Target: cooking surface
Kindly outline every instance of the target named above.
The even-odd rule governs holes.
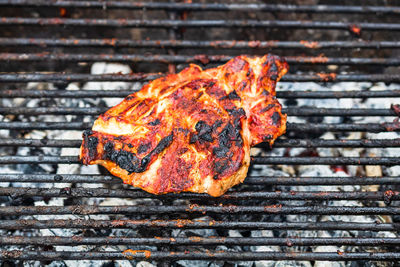
[[[273,1],[252,1],[236,3],[130,2],[0,0],[0,228],[1,262],[10,265],[24,261],[24,265],[78,266],[79,262],[88,266],[137,266],[170,266],[324,266],[326,260],[336,261],[337,266],[392,266],[400,259],[398,234],[400,213],[399,200],[400,171],[399,146],[400,85],[399,22],[400,7],[393,1],[353,1],[352,7],[336,1],[289,1],[288,5]],[[123,184],[99,166],[82,166],[77,159],[82,131],[91,127],[96,117],[150,80],[167,73],[178,72],[192,62],[208,69],[241,54],[260,55],[271,53],[286,57],[291,69],[277,86],[277,96],[288,116],[287,133],[276,141],[272,149],[265,143],[252,149],[252,165],[244,184],[234,187],[221,197],[213,198],[204,194],[185,193],[156,196]]]

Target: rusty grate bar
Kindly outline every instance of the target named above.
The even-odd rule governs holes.
[[[399,223],[370,223],[348,222],[339,221],[331,222],[271,222],[233,221],[204,221],[183,219],[173,220],[88,220],[84,219],[70,220],[55,219],[53,220],[32,220],[4,220],[0,221],[0,229],[7,229],[11,230],[24,229],[44,229],[67,228],[77,228],[84,229],[88,228],[95,229],[126,228],[132,229],[149,228],[169,228],[192,229],[247,229],[251,230],[255,229],[282,230],[304,230],[308,231],[319,230],[347,230],[370,231],[398,231],[400,227]]]
[[[391,177],[387,176],[381,177],[324,177],[325,176],[317,177],[281,177],[259,176],[251,176],[246,178],[245,183],[248,185],[387,185],[385,184],[391,185],[400,184],[400,177]],[[117,184],[121,184],[121,180],[118,178],[113,176],[99,175],[87,175],[57,174],[0,174],[0,182],[17,182],[22,183],[26,182],[41,183],[98,183]]]
[[[68,1],[18,0],[0,0],[0,6],[25,7],[42,7],[87,8],[110,9],[140,9],[153,10],[155,9],[185,11],[251,11],[274,12],[295,12],[318,13],[359,13],[366,14],[371,13],[378,14],[391,14],[398,15],[400,12],[400,8],[395,6],[374,6],[370,5],[366,6],[344,5],[304,5],[274,4],[252,3],[247,4],[243,3],[171,3],[149,2],[138,2],[116,1],[99,2],[93,1]]]
[[[118,206],[99,206],[85,205],[63,206],[0,206],[0,215],[4,216],[27,215],[55,215],[66,214],[83,215],[106,214],[139,214],[143,215],[158,214],[177,214],[200,213],[236,214],[239,215],[246,213],[263,214],[296,214],[319,215],[400,215],[400,207],[378,207],[338,206],[298,206],[286,205],[256,206],[229,205],[207,206],[192,204],[189,205],[163,206],[158,205],[154,206],[141,205],[129,206],[124,205]]]
[[[150,62],[173,63],[189,63],[193,62],[202,63],[216,62],[218,63],[225,62],[235,57],[234,56],[222,55],[208,55],[200,54],[191,56],[185,55],[158,55],[118,54],[81,54],[51,53],[43,52],[41,53],[0,53],[0,61],[69,61],[85,61],[96,62],[100,61],[111,62]],[[311,57],[301,56],[287,56],[285,58],[288,63],[293,65],[302,64],[318,64],[329,65],[333,64],[338,65],[375,65],[396,66],[400,65],[400,58],[370,58],[340,57],[334,58],[322,56]]]
[[[391,109],[353,109],[335,108],[299,107],[301,108],[293,107],[283,108],[283,112],[291,116],[397,116],[396,112]],[[0,114],[6,115],[27,115],[31,116],[36,115],[99,115],[109,109],[111,107],[93,107],[81,108],[73,107],[75,108],[63,107],[39,107],[35,108],[23,107],[0,107]]]
[[[106,238],[98,237],[85,237],[81,236],[61,237],[47,236],[35,237],[14,236],[10,237],[0,237],[0,245],[7,245],[26,246],[33,245],[37,246],[42,244],[58,246],[97,245],[150,245],[154,246],[165,245],[188,246],[232,245],[245,246],[259,246],[264,245],[287,246],[329,246],[333,245],[344,246],[393,246],[400,245],[400,238],[350,238],[346,237],[338,238],[319,238],[295,237],[279,238],[257,237],[248,238],[244,237],[240,238],[228,237],[187,237],[183,238],[179,237],[173,238],[166,237],[144,238],[138,238],[118,237],[110,236]]]
[[[372,132],[378,133],[379,132],[383,132],[392,131],[396,132],[400,131],[400,126],[395,122],[393,123],[370,123],[364,124],[342,123],[335,124],[317,123],[287,123],[287,131],[308,132],[340,131],[349,131]],[[67,122],[69,123],[61,122],[0,122],[0,129],[27,130],[31,130],[35,129],[40,130],[83,130],[88,129],[92,127],[92,123],[86,122]]]
[[[54,82],[71,82],[106,81],[125,81],[129,82],[138,81],[149,81],[161,77],[161,74],[147,73],[117,74],[104,74],[100,75],[82,74],[62,74],[56,73],[52,74],[34,73],[30,73],[26,74],[0,74],[0,82],[20,82],[24,83],[29,82],[37,82],[41,81]],[[346,74],[324,73],[317,73],[315,74],[288,74],[282,77],[281,81],[286,82],[344,82],[348,81],[383,82],[400,82],[400,74]]]
[[[19,46],[26,47],[30,46],[49,47],[115,47],[150,48],[191,48],[200,49],[204,48],[223,49],[253,49],[251,48],[264,49],[272,48],[277,49],[324,49],[331,48],[352,49],[356,48],[371,49],[383,49],[387,48],[392,49],[400,48],[400,41],[336,41],[279,41],[275,40],[265,41],[258,40],[254,41],[236,40],[196,41],[198,40],[136,40],[111,38],[97,39],[58,39],[36,38],[0,38],[0,46]]]
[[[27,18],[5,17],[0,17],[0,26],[15,26],[26,25],[43,27],[44,26],[62,26],[99,27],[124,27],[159,28],[184,27],[216,27],[229,28],[233,27],[238,28],[260,27],[264,28],[301,29],[313,29],[336,30],[349,30],[355,26],[364,30],[375,30],[396,31],[400,30],[400,23],[379,23],[357,22],[320,21],[277,20],[172,20],[168,19],[162,20],[149,20],[127,19],[96,19],[88,18],[82,19],[60,18]]]
[[[400,164],[400,158],[396,157],[321,157],[251,157],[251,163],[256,164],[276,164],[299,165],[378,165],[391,166]],[[0,156],[0,164],[36,164],[40,163],[57,164],[80,164],[80,163],[76,156]]]
[[[289,252],[225,252],[217,251],[197,252],[199,251],[182,252],[132,251],[135,253],[109,252],[77,252],[63,251],[59,252],[41,251],[27,251],[14,250],[10,251],[0,251],[0,260],[14,259],[25,260],[79,260],[83,259],[90,260],[102,260],[118,259],[141,260],[229,260],[234,261],[253,260],[312,260],[338,261],[349,260],[347,261],[364,260],[396,260],[400,259],[400,252],[394,252],[377,253],[361,252],[307,252],[303,253]]]
[[[342,192],[332,191],[298,192],[294,191],[286,192],[250,191],[244,192],[229,192],[218,198],[213,198],[206,194],[187,193],[189,192],[180,193],[179,198],[184,199],[200,199],[231,200],[254,199],[277,200],[358,200],[383,200],[387,199],[389,194],[383,191],[371,192]],[[9,187],[7,188],[0,188],[0,196],[10,196],[13,198],[38,196],[45,197],[66,197],[106,197],[141,198],[157,198],[161,199],[172,198],[176,198],[176,194],[157,195],[153,195],[140,190],[111,189],[99,188],[85,188],[79,187],[75,188],[71,188],[67,191],[59,188],[15,188]],[[390,191],[390,200],[400,200],[399,192],[395,191]]]
[[[132,260],[209,260],[229,260],[234,261],[253,260],[313,260],[336,261],[351,260],[349,261],[362,260],[391,260],[400,259],[400,253],[395,252],[379,253],[357,252],[308,252],[302,253],[290,252],[286,253],[280,252],[231,252],[211,251],[203,252],[191,251],[190,253],[184,252],[166,252],[134,251],[134,253],[110,252],[76,252],[64,251],[60,252],[38,251],[24,251],[14,250],[12,251],[1,251],[0,255],[0,259],[4,260],[8,259],[31,260],[81,260],[79,259],[94,260],[127,259]]]
[[[136,91],[132,90],[85,90],[73,91],[51,90],[25,90],[20,89],[16,90],[0,90],[0,97],[5,98],[15,98],[19,97],[40,98],[48,97],[55,98],[84,98],[107,97],[124,97]],[[388,97],[400,97],[400,90],[365,91],[357,91],[353,90],[351,91],[277,91],[277,97],[280,98],[331,98],[368,98],[377,97],[381,98]]]
[[[400,147],[400,139],[344,139],[340,140],[320,139],[279,139],[274,143],[274,147],[305,147],[309,148],[326,147],[395,147]],[[2,138],[0,141],[0,146],[14,146],[37,147],[80,147],[82,140],[72,140],[44,139],[22,139]],[[261,144],[255,146],[257,147],[268,148],[269,144],[263,143]]]

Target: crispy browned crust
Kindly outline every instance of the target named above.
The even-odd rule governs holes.
[[[270,55],[262,57],[254,57],[238,56],[224,65],[203,71],[198,65],[192,65],[181,72],[157,79],[144,86],[140,91],[128,96],[119,104],[100,116],[95,122],[92,130],[84,131],[80,157],[83,164],[100,164],[127,183],[155,194],[188,191],[220,196],[231,187],[241,182],[245,179],[250,162],[250,147],[262,142],[273,144],[274,140],[286,131],[286,115],[281,114],[281,106],[275,96],[275,84],[287,71],[288,65],[278,57]]]

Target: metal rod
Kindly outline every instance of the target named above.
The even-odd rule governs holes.
[[[16,46],[63,47],[121,47],[144,48],[193,48],[197,49],[208,48],[219,49],[217,48],[228,49],[253,49],[251,48],[266,49],[270,48],[279,49],[322,49],[331,48],[352,49],[356,48],[369,49],[381,49],[388,48],[393,49],[400,48],[400,41],[311,41],[307,41],[303,40],[299,41],[280,41],[274,40],[266,41],[258,40],[254,41],[236,40],[223,40],[209,41],[187,40],[137,40],[112,38],[98,39],[59,39],[37,38],[0,38],[0,46]]]
[[[320,215],[400,215],[400,207],[370,207],[348,206],[291,206],[280,205],[262,206],[243,206],[233,205],[203,206],[195,204],[189,204],[191,205],[157,206],[138,205],[132,206],[121,205],[119,206],[99,206],[85,205],[63,206],[0,206],[0,215],[4,216],[29,215],[37,215],[35,214],[48,215],[70,214],[79,215],[106,214],[139,214],[143,215],[156,214],[172,214],[177,213],[181,214],[194,213],[206,213],[241,214],[246,213],[269,214],[297,214]]]
[[[218,198],[213,198],[206,194],[200,194],[184,192],[179,194],[179,198],[184,199],[202,199],[229,200],[256,199],[281,200],[367,200],[384,200],[387,196],[387,192],[382,191],[372,192],[343,192],[327,191],[307,192],[303,191],[299,192],[294,191],[286,192],[277,191],[279,192],[258,191],[256,192],[249,191],[247,192],[229,192]],[[176,194],[156,195],[150,194],[141,190],[132,189],[132,190],[119,189],[91,188],[81,188],[83,187],[70,188],[67,195],[65,191],[58,188],[16,188],[9,187],[5,188],[0,188],[0,196],[9,196],[13,198],[38,196],[47,197],[62,197],[66,196],[71,197],[113,197],[136,198],[159,198],[163,199],[168,198],[176,198]],[[390,200],[400,200],[399,192],[395,191],[390,191]]]
[[[271,222],[227,221],[206,221],[182,219],[174,220],[88,220],[84,219],[64,220],[60,219],[48,220],[37,220],[32,219],[28,220],[0,220],[0,229],[15,230],[38,229],[73,228],[88,229],[86,228],[99,229],[124,228],[134,229],[147,228],[170,228],[193,229],[250,229],[259,230],[263,229],[274,230],[302,230],[306,231],[319,230],[347,230],[370,231],[398,231],[400,228],[400,223],[365,223],[337,221],[319,222]]]
[[[276,147],[305,147],[309,148],[328,147],[400,147],[400,138],[398,139],[343,139],[339,140],[333,139],[334,140],[320,139],[280,139],[275,142],[273,146]],[[41,139],[21,139],[5,138],[0,140],[0,146],[15,146],[38,147],[80,147],[82,140],[80,139],[75,140]],[[262,143],[255,147],[268,148],[270,144]]]
[[[298,107],[291,107],[287,108],[283,108],[283,112],[291,116],[397,116],[396,112],[391,109],[350,109],[336,108]],[[111,107],[91,107],[81,108],[73,107],[75,108],[63,107],[38,107],[34,108],[24,107],[0,107],[0,114],[7,115],[30,115],[28,116],[37,115],[99,115],[109,109]]]
[[[396,6],[372,6],[336,5],[301,5],[279,4],[268,4],[256,3],[252,4],[238,3],[171,3],[149,2],[138,2],[116,1],[99,2],[93,1],[69,1],[19,0],[0,0],[0,6],[19,7],[17,6],[28,7],[60,7],[111,9],[140,9],[152,10],[156,9],[184,11],[247,11],[274,12],[296,12],[319,13],[358,13],[389,14],[398,15],[400,12],[400,8]]]
[[[0,90],[0,97],[5,98],[27,97],[32,98],[42,98],[46,97],[57,98],[79,98],[110,97],[125,97],[134,92],[133,90],[85,90],[73,91],[51,90],[27,90],[20,89],[16,90]],[[358,91],[352,90],[354,91],[277,91],[276,93],[278,98],[291,98],[289,99],[298,98],[339,98],[372,98],[377,97],[381,98],[388,97],[400,97],[400,90],[367,91]]]
[[[251,176],[246,178],[245,184],[250,185],[389,185],[400,184],[400,177],[390,177],[386,176],[382,177],[308,177],[280,177],[258,176]],[[22,183],[26,182],[33,183],[98,183],[117,184],[121,184],[121,180],[117,177],[104,175],[83,175],[61,174],[0,174],[0,182],[17,182]]]
[[[238,261],[249,260],[253,261],[258,260],[313,260],[336,261],[375,260],[396,260],[400,259],[400,252],[386,252],[382,253],[366,252],[289,252],[225,252],[217,251],[197,252],[199,251],[181,252],[136,251],[114,252],[80,252],[62,251],[58,252],[46,251],[6,250],[0,251],[0,260],[83,260],[109,260],[113,259],[146,260],[225,260]]]
[[[252,157],[250,161],[254,164],[276,164],[299,165],[377,165],[392,166],[400,164],[400,158],[396,157],[373,157],[369,158],[357,157]],[[56,164],[76,164],[80,163],[76,156],[44,156],[0,156],[0,164],[37,164],[41,163]]]
[[[343,237],[339,238],[335,237],[331,238],[322,237],[318,238],[300,237],[289,237],[285,238],[271,237],[253,237],[249,238],[243,237],[191,237],[177,237],[173,238],[167,237],[141,238],[108,236],[107,238],[101,237],[95,237],[73,236],[69,237],[51,236],[30,237],[20,236],[0,236],[0,245],[6,245],[27,246],[32,245],[36,246],[44,244],[58,246],[99,245],[128,245],[132,246],[141,245],[149,245],[153,246],[166,245],[191,246],[229,245],[248,246],[274,245],[277,246],[329,246],[333,245],[344,246],[387,246],[400,245],[400,238],[355,238]]]
[[[4,25],[11,26],[19,25],[44,26],[57,26],[106,27],[127,27],[160,28],[183,27],[220,27],[224,28],[237,27],[251,27],[297,29],[320,29],[343,30],[349,30],[353,27],[357,27],[363,30],[379,30],[396,31],[400,30],[400,23],[377,23],[355,22],[321,21],[275,20],[172,20],[168,19],[162,20],[154,20],[122,19],[97,19],[87,18],[83,19],[61,18],[29,18],[7,17],[0,17],[0,26]]]
[[[350,131],[371,132],[375,132],[400,131],[400,126],[395,123],[382,123],[384,124],[376,123],[359,124],[347,123],[333,124],[317,123],[287,123],[287,131],[308,132],[342,131]],[[88,129],[92,127],[92,123],[86,122],[15,122],[0,122],[0,129],[27,130],[37,129],[38,130],[81,130]]]
[[[138,81],[149,81],[161,77],[161,74],[148,73],[120,74],[104,74],[100,75],[82,74],[64,74],[54,73],[50,74],[36,73],[31,73],[27,74],[0,74],[0,82],[20,82],[24,83],[29,82],[37,82],[41,81],[54,82],[74,82],[78,81],[82,82],[95,81],[125,81],[129,82]],[[288,74],[282,77],[282,82],[343,82],[350,81],[391,82],[400,82],[400,75],[396,74],[346,74],[324,73],[318,73],[314,74]]]
[[[79,54],[51,53],[44,52],[40,53],[0,53],[0,61],[69,61],[86,61],[95,62],[99,61],[112,62],[150,62],[173,63],[188,63],[193,62],[202,63],[215,62],[219,63],[228,61],[234,57],[229,55],[208,55],[200,54],[192,56],[186,55],[152,55],[124,54]],[[341,65],[375,65],[396,66],[400,65],[400,58],[370,58],[340,57],[334,58],[322,56],[309,57],[303,56],[287,56],[285,58],[288,63],[294,65],[314,64],[332,65],[330,64]]]

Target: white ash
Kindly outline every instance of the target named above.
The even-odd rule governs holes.
[[[123,74],[129,74],[132,72],[129,66],[120,64],[110,63],[99,62],[93,64],[91,68],[91,74],[97,75],[118,73]],[[108,90],[112,91],[119,90],[126,90],[131,89],[133,83],[123,82],[88,82],[83,86],[82,90]],[[116,105],[122,101],[122,98],[105,98],[104,100],[108,107],[111,107]]]
[[[274,267],[312,267],[311,263],[308,261],[279,261],[275,263]]]

